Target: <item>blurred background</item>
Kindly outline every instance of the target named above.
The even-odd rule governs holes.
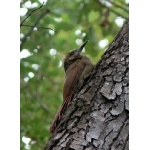
[[[20,114],[20,142],[21,150],[31,149],[32,150],[41,150],[51,135],[49,133],[49,128],[59,107],[62,102],[62,92],[65,75],[63,67],[63,60],[66,54],[71,50],[78,48],[84,41],[89,40],[82,54],[88,56],[95,64],[99,61],[101,57],[122,26],[124,22],[128,17],[128,0],[78,0],[74,1],[68,0],[58,0],[60,1],[52,0],[20,0],[20,22],[22,22],[29,13],[35,9],[41,6],[44,1],[44,6],[32,13],[23,24],[28,26],[22,26],[20,28]],[[33,28],[30,26],[37,26]],[[35,28],[37,27],[44,27],[42,28]]]

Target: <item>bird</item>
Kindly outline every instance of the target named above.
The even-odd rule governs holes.
[[[87,57],[86,56],[82,56],[81,53],[88,41],[85,41],[78,49],[70,51],[66,56],[64,60],[64,70],[66,75],[64,84],[63,89],[63,101],[61,106],[58,111],[50,128],[50,133],[53,134],[54,134],[56,129],[62,118],[65,112],[68,107],[74,96],[82,85],[84,81],[88,76],[92,70],[93,70],[94,66],[93,62]]]

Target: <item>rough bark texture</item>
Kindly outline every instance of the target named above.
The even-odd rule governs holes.
[[[129,96],[128,98],[129,90],[129,70],[128,66],[129,62],[129,36],[128,38],[129,30],[129,24],[127,21],[105,53],[100,61],[98,62],[90,76],[84,83],[84,84],[78,93],[74,98],[71,104],[67,110],[64,117],[61,122],[57,129],[57,132],[53,136],[47,143],[44,150],[129,150],[129,135],[128,131],[129,111]]]

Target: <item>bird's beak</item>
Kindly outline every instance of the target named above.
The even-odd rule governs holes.
[[[87,40],[87,41],[83,43],[79,49],[78,49],[76,54],[79,55],[80,55],[80,54],[85,46],[89,40]]]

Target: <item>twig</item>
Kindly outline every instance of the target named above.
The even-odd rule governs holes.
[[[23,24],[22,26],[26,26],[31,27],[44,29],[49,29],[55,31],[51,28],[43,27],[36,26],[28,25]]]
[[[28,17],[29,19],[29,15],[30,17],[32,13],[37,10],[43,7],[44,5],[44,1],[41,6],[31,11],[23,21],[21,22],[20,27],[24,25],[23,24]]]
[[[38,93],[38,78],[36,78],[36,95],[35,96],[37,101],[44,110],[50,114],[51,114],[50,110],[48,109],[46,105],[44,105],[40,99],[40,97]]]
[[[128,9],[114,2],[115,1],[108,0],[111,4],[117,7],[122,9],[127,12],[129,12]]]
[[[104,27],[108,25],[109,24],[108,17],[110,12],[111,11],[107,9],[104,13],[104,18],[101,24],[102,27]]]
[[[35,27],[36,27],[39,22],[42,17],[43,19],[43,16],[47,14],[49,11],[50,10],[47,10],[43,12],[37,19],[34,24],[23,38],[22,38],[20,46],[20,50],[21,50],[24,44],[24,43],[29,35],[31,35],[32,31],[34,28]]]
[[[127,19],[127,17],[121,14],[114,10],[109,7],[108,7],[105,5],[101,3],[102,2],[98,0],[98,2],[101,6],[106,8],[112,12],[118,15],[118,16],[122,16],[120,17]]]
[[[37,97],[36,98],[37,101],[43,109],[48,113],[51,114],[50,110],[49,110],[45,104],[43,104],[41,100]]]
[[[51,114],[50,110],[46,107],[46,105],[42,103],[42,102],[39,98],[38,96],[37,98],[37,90],[35,94],[32,89],[27,85],[26,85],[21,89],[26,89],[27,91],[28,92],[29,92],[32,97],[38,102],[42,109],[43,108],[47,113]],[[26,96],[25,94],[25,99],[27,99]]]

